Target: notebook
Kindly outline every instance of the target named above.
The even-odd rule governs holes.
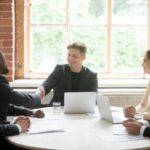
[[[64,97],[64,113],[68,113],[72,114],[74,113],[78,114],[83,113],[94,113],[96,108],[96,101],[97,93],[95,92],[65,92]]]
[[[119,110],[115,109],[113,109],[115,110],[111,109],[110,102],[107,96],[97,95],[97,102],[98,108],[101,118],[102,118],[115,124],[122,123],[123,121],[129,119],[125,117],[123,113],[122,108],[121,110],[117,109]]]

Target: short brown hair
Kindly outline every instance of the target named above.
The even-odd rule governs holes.
[[[147,50],[145,55],[148,60],[150,60],[150,50]]]
[[[6,61],[2,52],[1,50],[0,53],[0,74],[7,74],[9,71],[8,67],[6,63]]]
[[[81,53],[86,54],[87,49],[85,44],[80,42],[75,42],[67,46],[67,49],[73,48],[74,49],[78,49]]]

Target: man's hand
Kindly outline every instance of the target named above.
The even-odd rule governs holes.
[[[21,134],[23,132],[27,132],[29,128],[31,123],[30,118],[23,116],[19,116],[15,121],[14,123],[19,125],[21,128]]]
[[[143,123],[137,121],[133,119],[129,119],[127,120],[122,123],[123,125],[126,129],[129,134],[139,135],[140,134],[140,130],[143,124]]]
[[[45,115],[43,111],[42,110],[38,110],[34,112],[33,111],[33,116],[37,118],[43,118]]]
[[[41,100],[42,102],[42,100],[45,96],[45,91],[43,87],[44,86],[39,86],[36,91],[36,94],[39,95],[39,96]]]

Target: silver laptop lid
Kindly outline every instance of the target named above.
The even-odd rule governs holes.
[[[125,120],[128,119],[124,116],[123,111],[119,110],[116,111],[115,109],[115,111],[111,109],[110,102],[107,96],[98,95],[97,98],[98,109],[101,117],[102,118],[106,120],[116,124],[121,123],[123,123],[121,122]]]
[[[108,97],[100,95],[97,95],[97,102],[98,108],[101,118],[105,119],[109,121],[113,122],[112,111],[111,113],[110,105]]]
[[[65,92],[64,97],[64,113],[91,113],[95,112],[96,104],[96,99],[97,93],[95,92]]]

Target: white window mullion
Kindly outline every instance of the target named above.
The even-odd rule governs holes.
[[[66,33],[67,31],[66,35],[67,35],[66,41],[67,39],[66,44],[68,45],[70,43],[71,39],[71,32],[70,23],[71,25],[70,20],[70,0],[66,0]]]
[[[150,49],[150,0],[147,0],[147,5],[148,3],[147,8],[147,28],[148,32],[147,37],[147,48]]]
[[[111,44],[112,39],[111,41],[112,26],[112,0],[108,0],[107,3],[107,44],[106,55],[105,53],[106,57],[106,60],[105,58],[106,62],[106,73],[110,73],[112,69],[112,54],[111,49],[112,51]]]

